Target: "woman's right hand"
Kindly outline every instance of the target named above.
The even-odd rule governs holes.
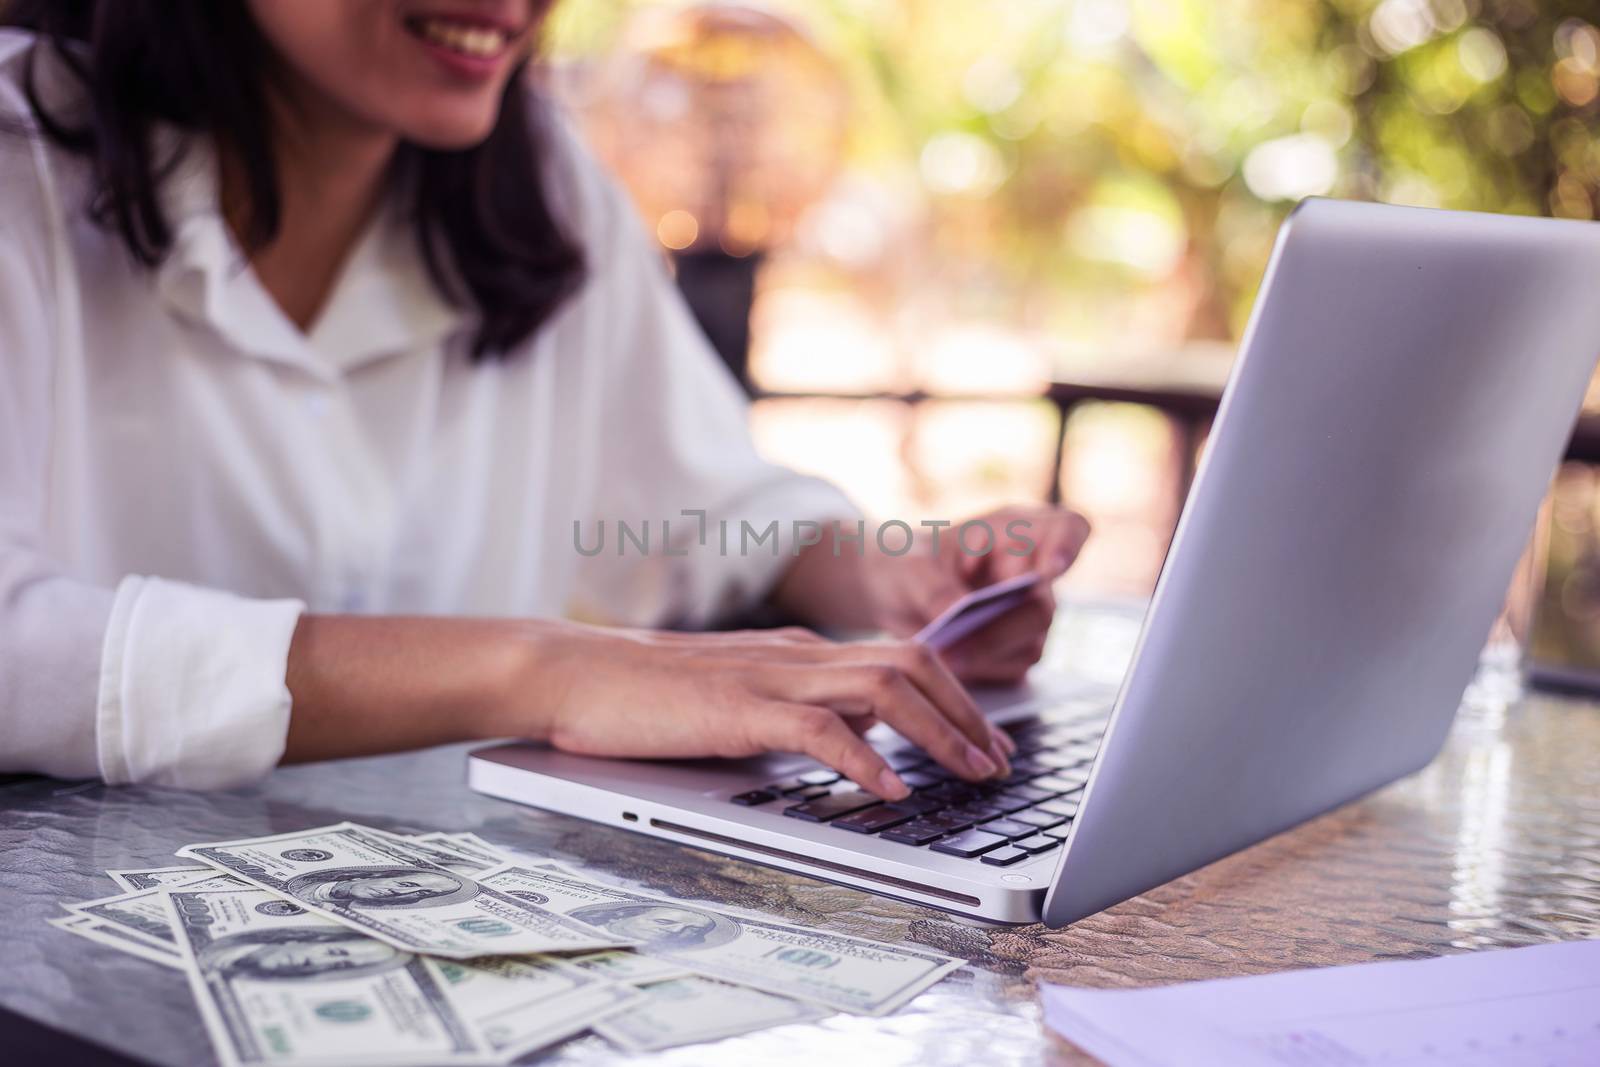
[[[1006,775],[1015,744],[989,722],[939,658],[923,646],[903,641],[832,642],[802,628],[718,633],[683,633],[603,628],[566,623],[534,625],[493,729],[503,736],[541,736],[559,750],[585,755],[639,758],[744,757],[772,751],[804,753],[837,770],[865,790],[892,801],[908,795],[908,788],[861,735],[876,722],[885,722],[953,773],[972,781]]]

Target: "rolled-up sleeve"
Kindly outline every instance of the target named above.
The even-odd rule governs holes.
[[[254,600],[175,582],[130,575],[119,584],[105,632],[99,672],[96,720],[98,769],[108,783],[145,782],[197,789],[223,788],[267,773],[283,755],[291,702],[285,679],[289,646],[304,605],[297,600]]]
[[[8,210],[0,218],[0,568],[0,770],[212,789],[237,784],[266,773],[282,756],[290,708],[285,679],[289,642],[303,606],[298,601],[255,601],[171,582],[130,576],[114,590],[82,579],[46,551],[47,477],[52,452],[54,379],[66,312],[57,272],[62,256],[59,218],[21,137],[0,154],[0,183]]]
[[[749,402],[705,337],[666,270],[662,255],[645,233],[628,198],[577,148],[579,180],[589,185],[586,246],[595,307],[605,308],[605,318],[590,331],[600,340],[584,357],[602,363],[601,398],[594,407],[601,437],[594,450],[597,510],[580,518],[591,546],[604,528],[604,550],[581,562],[578,613],[616,622],[698,628],[723,620],[764,600],[794,559],[796,544],[814,532],[806,524],[859,518],[859,510],[833,485],[768,462],[757,452],[748,426]],[[651,544],[643,553],[619,537],[618,523],[649,530]]]

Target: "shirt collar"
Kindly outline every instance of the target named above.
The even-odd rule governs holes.
[[[350,254],[318,319],[313,324],[307,341],[323,361],[345,372],[389,354],[437,346],[453,333],[474,324],[477,316],[453,305],[440,291],[419,248],[415,225],[396,197],[387,198]]]
[[[184,319],[210,327],[243,355],[295,366],[319,378],[331,379],[382,357],[439,345],[472,317],[450,303],[432,281],[411,225],[393,196],[385,201],[351,251],[318,318],[307,333],[297,328],[261,285],[220,213],[214,150],[204,140],[165,129],[157,138],[158,148],[169,152],[183,145],[179,161],[162,185],[162,202],[173,237],[170,252],[157,271],[157,290],[171,309]]]

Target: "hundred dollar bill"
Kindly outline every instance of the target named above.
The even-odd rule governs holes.
[[[648,1052],[680,1045],[716,1040],[769,1027],[811,1021],[833,1014],[829,1009],[787,998],[698,976],[692,976],[649,984],[639,988],[646,1000],[595,1023],[594,1031],[628,1052]]]
[[[162,898],[164,887],[158,886],[88,902],[62,904],[71,913],[93,917],[99,924],[116,929],[145,944],[176,951],[176,943]],[[246,883],[208,868],[200,868],[192,872],[185,885],[201,888],[239,889]]]
[[[859,1014],[878,1015],[892,1011],[964,962],[914,946],[891,945],[713,908],[598,885],[553,864],[535,868],[512,866],[482,876],[486,885],[539,902],[543,906],[637,942],[637,951],[707,976]]]
[[[200,866],[169,866],[160,868],[109,870],[105,873],[125,891],[134,891],[184,883],[213,874],[212,868]]]
[[[608,950],[600,952],[568,956],[565,961],[606,981],[636,985],[684,976],[692,972],[669,961],[625,950]]]
[[[244,881],[290,899],[316,913],[357,928],[393,946],[415,952],[457,958],[618,947],[633,941],[544,907],[538,900],[489,886],[479,878],[455,872],[433,862],[405,842],[348,822],[343,824],[262,838],[186,846],[177,854],[207,863]]]
[[[180,970],[184,969],[182,959],[175,947],[159,948],[136,937],[121,929],[101,923],[87,915],[69,915],[46,920],[50,925],[133,956]]]
[[[377,831],[372,832],[397,842],[434,863],[456,873],[473,876],[503,864],[504,860],[496,859],[488,861],[447,840],[432,840],[424,836],[403,836]]]
[[[484,1041],[459,1014],[426,961],[260,889],[202,890],[180,887],[162,892],[184,958],[191,988],[220,1061],[226,1066],[277,1064],[289,1067],[479,1063],[490,1061]]]
[[[516,858],[471,833],[436,833],[425,835],[420,839],[426,842],[442,844],[452,848],[456,851],[474,858],[488,866],[499,866]]]
[[[471,961],[427,960],[428,966],[463,1019],[468,1020],[497,1057],[506,1061],[587,1030],[596,1021],[644,999],[635,989],[607,982],[551,956],[485,958]]]

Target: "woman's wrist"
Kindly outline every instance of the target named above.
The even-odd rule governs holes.
[[[821,540],[802,549],[781,577],[771,596],[772,603],[788,615],[811,626],[837,631],[873,631],[881,628],[881,614],[870,583],[865,580],[867,564],[859,545],[835,540],[835,529],[826,527]]]
[[[520,620],[501,623],[489,643],[489,665],[484,677],[484,691],[475,704],[474,727],[482,737],[517,737],[532,740],[548,740],[557,731],[560,710],[567,705],[575,662],[581,653],[581,631],[591,629],[575,623],[546,620]]]
[[[964,591],[953,567],[937,556],[929,539],[917,538],[902,552],[886,552],[869,538],[844,538],[835,545],[833,533],[825,531],[821,541],[804,549],[780,581],[772,599],[779,606],[807,623],[860,634],[885,631],[902,636],[915,630]]]

